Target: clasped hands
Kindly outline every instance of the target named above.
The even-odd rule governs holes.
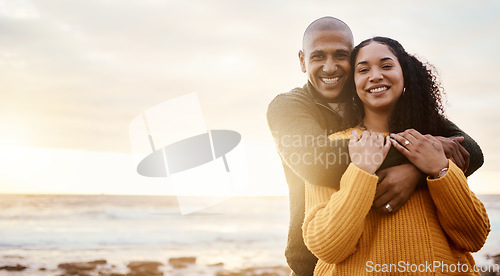
[[[469,154],[459,143],[463,141],[463,137],[455,137],[449,138],[437,136],[423,135],[412,128],[405,131],[385,137],[381,134],[365,131],[359,135],[355,130],[352,134],[349,145],[349,154],[354,165],[369,173],[374,174],[380,166],[387,155],[391,145],[400,151],[412,163],[396,166],[377,172],[379,180],[372,208],[385,213],[390,212],[397,212],[406,202],[412,194],[420,180],[425,176],[438,177],[441,170],[448,167],[448,157],[465,172],[469,163]],[[389,211],[387,205],[391,206]]]

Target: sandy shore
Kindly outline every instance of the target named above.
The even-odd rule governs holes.
[[[152,261],[131,261],[127,263],[125,268],[122,264],[113,264],[104,259],[87,261],[88,262],[71,262],[59,263],[57,268],[49,268],[42,266],[36,267],[21,263],[0,266],[0,276],[3,272],[8,272],[8,275],[39,275],[78,276],[145,276],[168,275],[202,275],[225,276],[287,276],[291,273],[288,267],[281,266],[259,267],[250,267],[233,270],[228,270],[224,268],[224,263],[216,263],[208,265],[198,265],[196,257],[177,257],[168,259],[164,262]]]
[[[0,275],[47,275],[70,276],[157,276],[161,275],[184,276],[210,276],[286,276],[290,275],[290,268],[281,265],[261,267],[247,267],[239,269],[226,269],[224,263],[204,264],[199,264],[196,257],[177,257],[168,259],[164,262],[156,261],[130,261],[124,264],[113,264],[104,259],[94,260],[81,262],[67,262],[59,263],[56,268],[46,267],[42,265],[34,265],[22,264],[22,258],[19,263],[0,266]],[[500,266],[500,254],[487,256],[491,263],[498,265],[486,272],[479,272],[483,276],[500,276],[498,269]]]

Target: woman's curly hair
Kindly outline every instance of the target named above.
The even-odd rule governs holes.
[[[443,92],[432,65],[423,63],[415,57],[406,52],[402,45],[398,41],[385,37],[378,37],[378,36],[363,41],[352,50],[351,57],[351,67],[352,83],[354,80],[354,65],[360,49],[371,43],[376,42],[386,45],[393,54],[397,57],[403,72],[405,91],[400,97],[389,119],[389,128],[390,132],[401,132],[412,127],[423,134],[441,135],[446,127],[445,123],[444,108],[442,102],[442,96]],[[353,105],[347,105],[349,106],[346,110],[346,119],[352,127],[360,123],[364,117],[363,105],[355,90],[351,89]],[[350,84],[355,87],[353,83]]]

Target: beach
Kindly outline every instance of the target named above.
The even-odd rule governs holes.
[[[169,275],[288,275],[288,269],[283,255],[288,224],[288,210],[287,197],[235,197],[201,211],[181,216],[176,197],[166,196],[116,196],[100,195],[96,196],[74,195],[0,195],[0,223],[0,269],[0,275],[155,275],[152,271]],[[146,273],[136,273],[145,269]]]
[[[181,216],[175,196],[51,195],[0,195],[0,271],[0,275],[170,275],[258,276],[273,276],[290,275],[283,255],[288,227],[288,197],[234,197],[202,211]],[[492,230],[483,249],[473,254],[478,265],[489,265],[500,262],[500,195],[480,195],[490,217]],[[482,275],[496,275],[489,272]]]
[[[68,275],[91,276],[141,276],[164,275],[205,275],[228,276],[255,276],[259,275],[266,276],[286,276],[290,274],[290,268],[283,266],[255,267],[251,267],[230,270],[224,269],[224,263],[216,263],[206,266],[196,265],[196,257],[181,257],[169,259],[166,263],[156,261],[132,261],[127,263],[125,268],[120,264],[113,264],[104,259],[84,262],[59,263],[57,269],[41,267],[34,269],[20,264],[12,265],[5,265],[0,267],[2,275]],[[20,262],[23,258],[19,257]],[[11,256],[15,259],[17,257]]]

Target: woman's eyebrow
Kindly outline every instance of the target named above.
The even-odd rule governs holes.
[[[361,61],[357,63],[356,66],[361,65],[368,64],[368,62],[366,61]]]
[[[389,60],[394,61],[394,59],[390,57],[383,57],[385,58],[381,58],[380,61],[385,61]],[[361,65],[368,64],[368,62],[363,60],[363,61],[358,62],[355,66]]]

